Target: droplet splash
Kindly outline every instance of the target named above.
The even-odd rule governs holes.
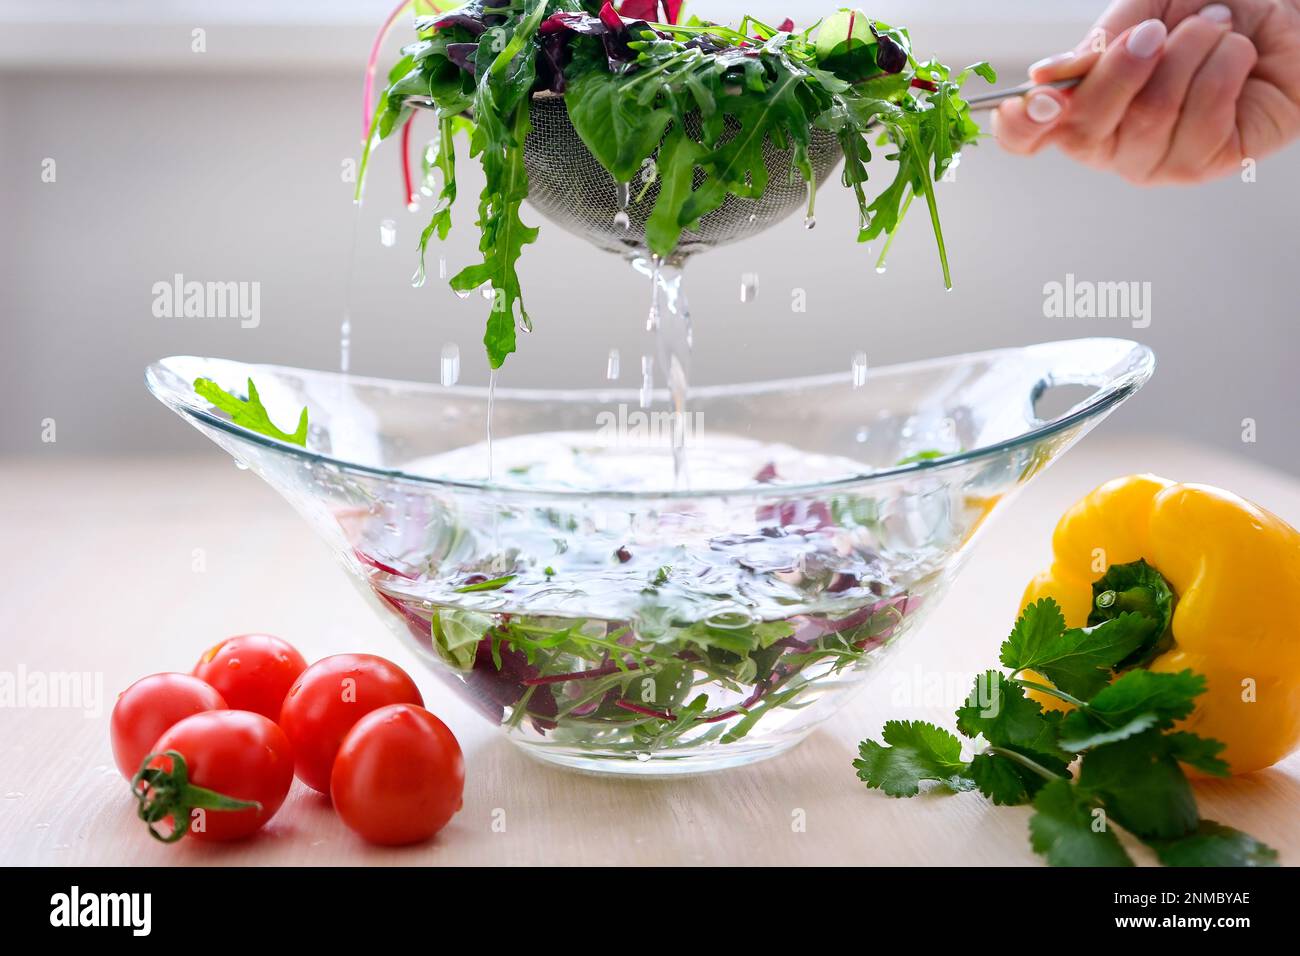
[[[395,245],[397,236],[395,220],[389,219],[384,219],[380,224],[379,229],[381,245],[387,248],[391,248]]]

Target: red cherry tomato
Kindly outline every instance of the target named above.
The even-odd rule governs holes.
[[[463,805],[464,761],[457,739],[439,719],[419,706],[398,703],[374,711],[361,718],[343,740],[332,771],[330,794],[337,813],[350,828],[374,844],[401,845],[427,840],[440,830]]]
[[[279,809],[294,779],[291,747],[283,731],[269,719],[249,711],[209,711],[186,718],[167,730],[151,748],[157,755],[142,773],[136,790],[142,814],[154,835],[172,842],[187,834],[202,841],[224,841],[246,837],[261,828]],[[164,822],[170,825],[169,837],[154,829],[154,824]],[[163,755],[170,750],[180,754],[182,762]]]
[[[274,720],[278,719],[285,695],[294,681],[308,667],[305,659],[294,647],[279,638],[262,634],[249,634],[229,638],[216,644],[205,653],[194,668],[193,674],[219,690],[231,709],[251,711]]]
[[[118,769],[126,779],[131,780],[141,768],[142,763],[161,734],[181,720],[199,712],[228,709],[220,693],[199,678],[187,674],[159,673],[140,679],[120,694],[112,712],[110,724],[112,749]]]
[[[398,703],[423,704],[422,696],[412,679],[397,665],[380,657],[362,654],[346,654],[328,657],[310,666],[296,680],[285,698],[279,721],[293,748],[296,774],[305,784],[322,793],[329,793],[331,772],[337,752],[346,734],[360,718],[380,707]]]

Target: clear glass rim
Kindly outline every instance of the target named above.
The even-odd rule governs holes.
[[[489,388],[478,386],[452,386],[196,356],[174,355],[148,365],[144,379],[150,392],[173,411],[238,439],[315,464],[329,465],[344,472],[429,487],[507,497],[559,499],[692,500],[713,498],[788,497],[845,490],[914,474],[943,471],[1029,445],[1112,410],[1142,387],[1154,373],[1155,357],[1150,348],[1128,339],[1094,337],[967,353],[873,368],[872,378],[909,374],[970,361],[997,359],[1052,348],[1098,346],[1127,347],[1127,354],[1108,369],[1096,369],[1092,380],[1073,378],[1040,382],[1040,390],[1059,385],[1089,385],[1098,389],[1087,401],[1012,438],[939,457],[818,482],[722,489],[635,491],[526,488],[483,481],[440,478],[344,460],[252,432],[200,405],[197,393],[182,394],[170,386],[165,377],[174,374],[166,365],[176,361],[225,362],[248,370],[339,377],[360,385],[433,394],[449,393],[488,401]],[[692,398],[727,397],[761,394],[852,383],[851,372],[737,384],[692,387]],[[496,388],[496,401],[559,402],[606,402],[640,397],[639,389],[579,389],[563,390]]]

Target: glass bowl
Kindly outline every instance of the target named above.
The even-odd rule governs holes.
[[[383,618],[438,674],[531,755],[576,769],[630,774],[692,773],[739,765],[783,752],[840,708],[943,596],[981,527],[1025,484],[1143,385],[1153,371],[1152,353],[1129,340],[1086,339],[951,357],[840,375],[692,390],[688,416],[671,415],[668,394],[630,390],[532,391],[446,387],[197,357],[168,357],[147,369],[147,385],[157,397],[277,490],[319,532]],[[274,421],[291,426],[306,405],[311,421],[306,449],[239,428],[193,392],[200,376],[240,394],[251,376]],[[1060,414],[1040,417],[1047,395],[1062,385],[1087,394]],[[685,444],[686,489],[674,483],[674,445]]]

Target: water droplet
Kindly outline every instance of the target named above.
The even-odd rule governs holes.
[[[24,793],[17,791],[11,791],[4,794],[4,799],[11,800],[21,799],[25,797]]]
[[[460,373],[460,355],[458,346],[453,343],[448,343],[441,348],[441,372],[440,379],[443,386],[449,387],[457,383]]]
[[[650,761],[652,759],[652,755],[647,752],[639,752],[636,756],[637,760],[642,763]]]
[[[815,180],[809,179],[806,184],[807,198],[807,210],[804,222],[805,229],[810,230],[814,229],[817,223],[815,211],[816,199],[816,185]]]
[[[470,290],[455,289],[453,290],[458,298],[465,300],[469,298],[471,294],[472,294]]]
[[[241,461],[236,461],[235,464],[237,469],[243,471],[249,471],[249,466],[245,463]]]
[[[743,303],[749,303],[755,300],[757,296],[759,287],[759,277],[757,273],[746,273],[742,275],[740,290],[740,301]]]
[[[630,183],[624,182],[616,183],[616,196],[618,205],[621,210],[626,210],[630,204],[631,190]]]
[[[420,208],[420,203],[416,198],[412,197],[408,202],[406,207],[409,212],[414,213],[418,212]]]
[[[350,368],[351,341],[352,327],[349,314],[345,312],[343,319],[340,325],[340,370],[345,374],[349,372]]]
[[[533,332],[534,327],[530,317],[525,313],[519,311],[516,320],[516,326],[519,332],[529,334]],[[516,300],[516,309],[519,310],[519,300]]]
[[[627,212],[621,210],[614,216],[614,222],[615,226],[620,228],[625,231],[629,230],[631,226],[631,221]]]
[[[384,219],[380,224],[379,228],[381,244],[385,247],[394,247],[397,237],[395,220],[389,219]]]
[[[417,288],[422,288],[426,281],[426,273],[423,259],[421,259],[412,277],[411,282],[412,287]]]
[[[621,359],[619,349],[610,349],[607,360],[606,378],[611,381],[617,380],[620,376],[621,368]]]
[[[860,427],[855,434],[855,441],[860,444],[866,443],[869,437],[869,429],[866,427]]]
[[[439,263],[438,274],[440,280],[445,280],[448,278],[449,270],[447,259],[444,257],[439,257]]]
[[[488,301],[492,300],[494,296],[494,288],[489,284],[481,287],[480,290],[480,294],[482,298]]]
[[[868,360],[865,352],[859,351],[854,354],[851,367],[852,371],[852,380],[854,388],[860,388],[866,384],[868,372]]]
[[[881,264],[876,266],[875,270],[877,274],[885,274],[887,271],[887,265]]]
[[[42,822],[35,824],[34,829],[41,831],[51,828],[49,823]]]
[[[643,355],[641,359],[642,375],[642,386],[640,396],[640,404],[642,408],[649,408],[653,402],[654,372],[654,359],[648,355]]]

